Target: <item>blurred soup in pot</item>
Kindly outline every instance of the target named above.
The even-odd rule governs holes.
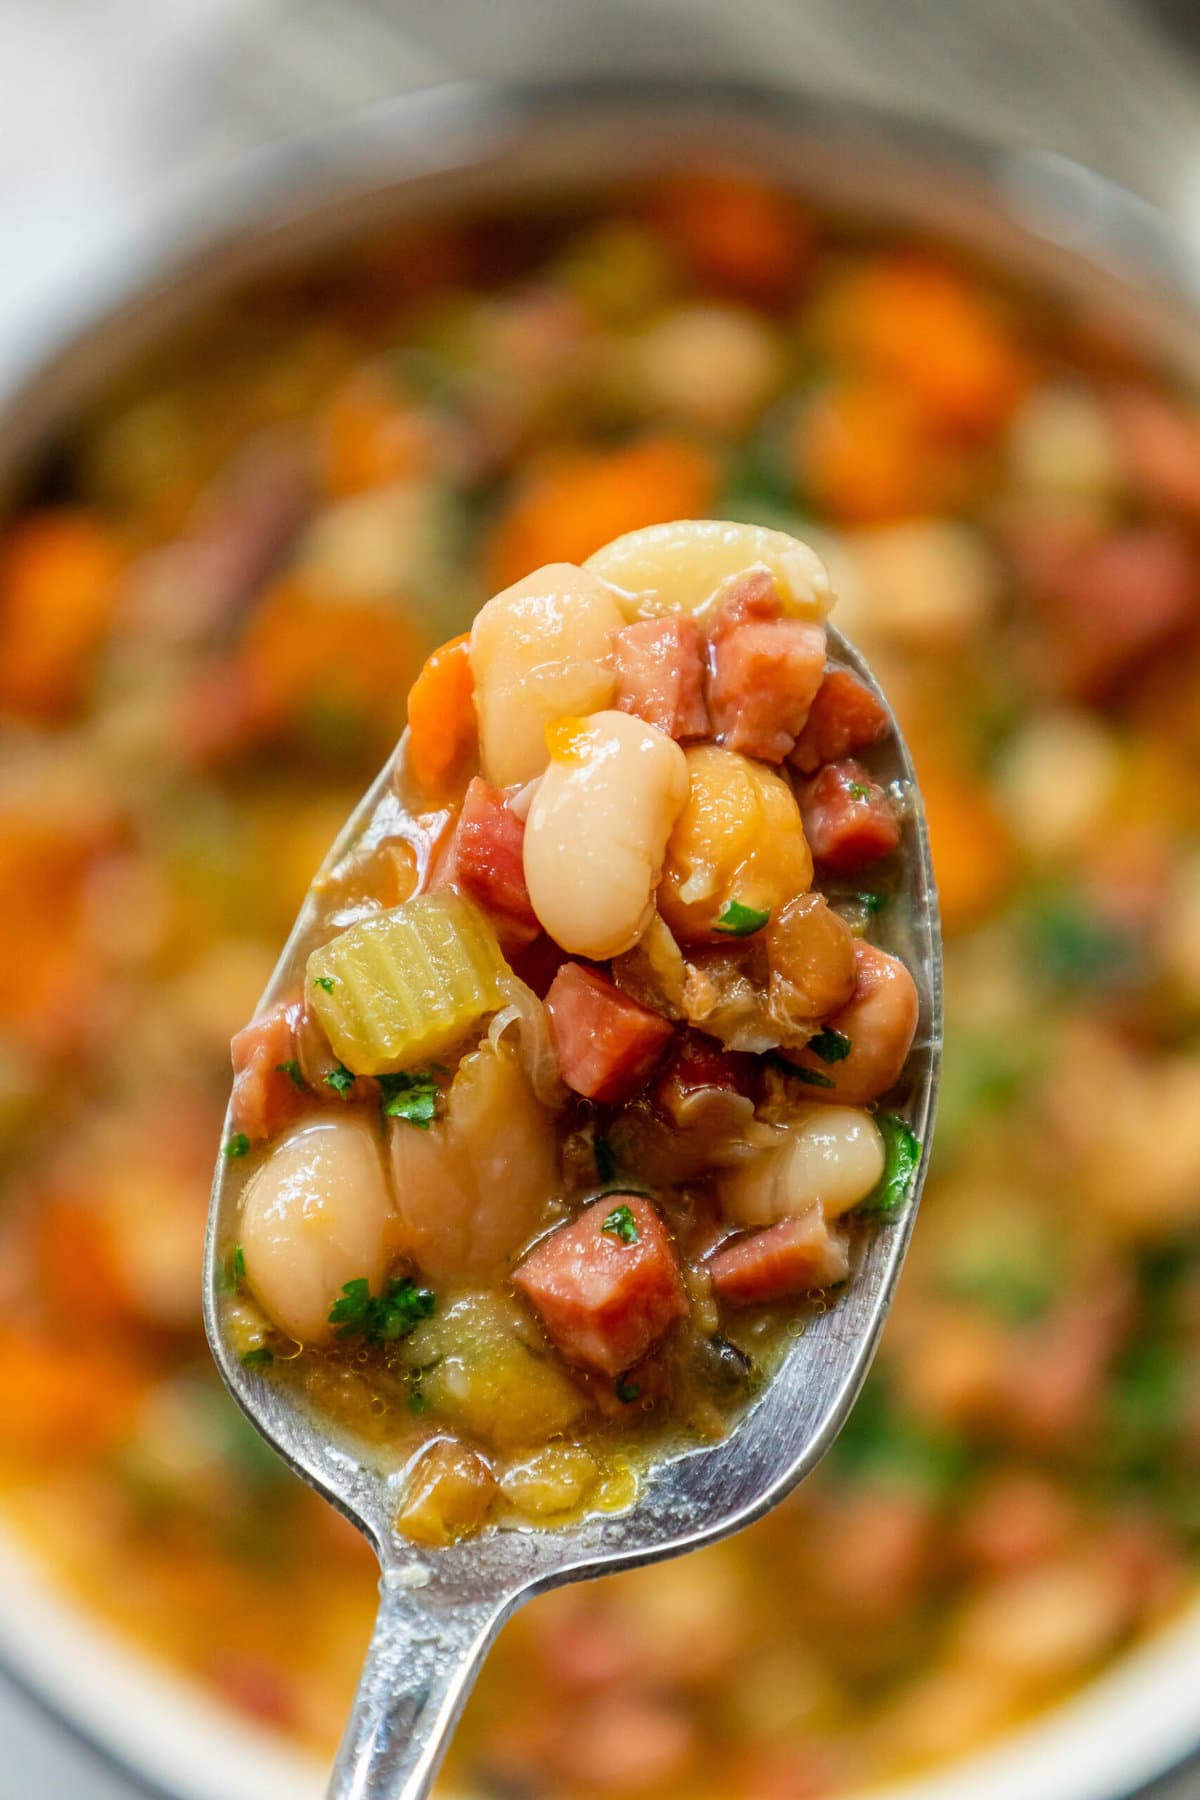
[[[341,263],[253,289],[130,383],[56,449],[0,535],[0,1243],[0,1458],[6,1514],[89,1604],[247,1713],[326,1751],[337,1736],[374,1606],[370,1552],[253,1437],[209,1370],[198,1319],[201,1233],[235,1027],[250,1014],[315,863],[404,724],[403,697],[430,646],[462,628],[486,593],[649,522],[708,514],[752,518],[814,539],[831,561],[847,629],[900,706],[929,809],[947,936],[947,1068],[935,1168],[903,1291],[876,1373],[836,1453],[793,1502],[740,1538],[691,1560],[544,1598],[508,1629],[458,1737],[452,1776],[503,1796],[817,1797],[958,1754],[1083,1681],[1187,1597],[1200,1527],[1200,1243],[1200,415],[1178,383],[1102,325],[978,271],[933,244],[827,221],[742,178],[695,176],[553,212],[406,230]]]

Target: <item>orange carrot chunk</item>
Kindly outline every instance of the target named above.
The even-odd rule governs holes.
[[[427,659],[408,697],[408,764],[419,787],[435,797],[444,794],[465,771],[476,749],[477,733],[473,702],[473,680],[470,662],[470,634],[463,634],[441,646]]]
[[[63,509],[32,514],[14,528],[0,549],[0,709],[38,720],[59,717],[80,703],[94,657],[104,639],[117,597],[122,557],[116,538],[102,522],[84,511]]]
[[[579,563],[612,539],[643,526],[706,514],[716,485],[712,460],[696,446],[678,437],[660,435],[614,450],[574,451],[532,470],[517,486],[493,534],[486,559],[490,585],[497,591],[545,564],[560,561]]]
[[[772,302],[796,293],[811,264],[813,241],[811,224],[794,198],[755,180],[733,174],[680,176],[661,186],[655,209],[661,229],[700,279],[720,289],[752,300]]]

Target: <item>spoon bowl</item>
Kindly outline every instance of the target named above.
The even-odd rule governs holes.
[[[777,1504],[820,1460],[843,1428],[867,1372],[892,1302],[919,1203],[934,1121],[941,1041],[941,946],[928,840],[911,758],[887,701],[862,656],[830,626],[829,653],[867,684],[888,710],[893,732],[881,748],[877,775],[904,796],[904,828],[897,856],[903,876],[879,935],[911,970],[920,996],[920,1016],[899,1106],[923,1148],[906,1203],[863,1233],[850,1280],[792,1341],[774,1375],[719,1442],[678,1450],[650,1466],[628,1511],[587,1516],[559,1528],[499,1528],[435,1551],[419,1551],[394,1528],[404,1474],[374,1466],[369,1448],[337,1440],[295,1391],[242,1362],[221,1329],[221,1246],[231,1239],[237,1186],[227,1157],[217,1158],[206,1239],[204,1307],[208,1340],[224,1381],[252,1423],[293,1469],[368,1536],[381,1566],[381,1601],[355,1704],[333,1771],[329,1800],[416,1800],[428,1791],[456,1720],[495,1634],[519,1605],[544,1589],[688,1552],[741,1529]],[[321,873],[331,870],[351,850],[395,834],[406,815],[392,787],[390,766],[381,773],[335,843]],[[263,999],[264,1006],[278,999],[316,920],[317,903],[311,890]]]

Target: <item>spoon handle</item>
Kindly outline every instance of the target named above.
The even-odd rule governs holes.
[[[353,1709],[336,1759],[328,1790],[328,1800],[419,1800],[428,1793],[455,1724],[489,1646],[509,1608],[509,1601],[452,1603],[428,1590],[399,1589],[385,1584]]]

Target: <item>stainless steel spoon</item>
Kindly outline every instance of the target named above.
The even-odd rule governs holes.
[[[691,1550],[745,1527],[777,1503],[821,1460],[845,1422],[869,1367],[893,1297],[919,1202],[934,1119],[941,1039],[941,948],[929,847],[911,760],[894,719],[877,771],[907,796],[900,890],[880,918],[885,945],[905,959],[918,985],[922,1013],[899,1104],[924,1149],[908,1203],[871,1230],[849,1284],[791,1345],[776,1375],[721,1442],[679,1452],[652,1470],[627,1513],[589,1517],[560,1529],[498,1529],[438,1551],[418,1553],[393,1528],[404,1473],[385,1472],[332,1436],[287,1386],[243,1365],[221,1331],[219,1247],[234,1238],[234,1165],[218,1155],[206,1238],[205,1323],[212,1352],[228,1387],[251,1421],[287,1462],[364,1532],[380,1559],[379,1611],[352,1714],[332,1773],[329,1800],[418,1800],[427,1793],[485,1654],[504,1621],[530,1596],[559,1584],[636,1566]],[[403,816],[385,769],[347,824],[323,867],[332,868],[353,847],[394,835]],[[317,904],[310,893],[264,997],[264,1006],[282,996],[314,922]],[[859,653],[831,627],[829,651],[887,701]]]

